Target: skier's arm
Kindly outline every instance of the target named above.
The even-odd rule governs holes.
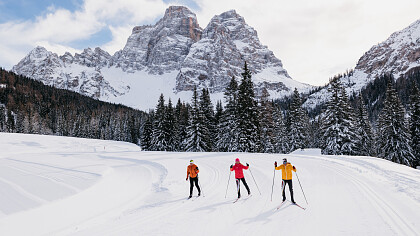
[[[242,168],[246,170],[249,169],[249,166],[246,166],[242,165],[244,167]]]
[[[293,166],[293,171],[296,172],[297,170],[295,166]]]
[[[196,172],[198,175],[199,171],[199,168],[197,166],[196,168]]]
[[[274,168],[277,170],[279,170],[284,169],[284,165],[283,164],[277,167]]]

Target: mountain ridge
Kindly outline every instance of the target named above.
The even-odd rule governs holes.
[[[153,25],[135,26],[124,48],[111,55],[98,47],[94,49],[88,48],[79,54],[66,53],[60,56],[41,47],[36,47],[12,69],[13,72],[41,81],[45,84],[78,92],[91,97],[110,102],[120,103],[142,109],[148,109],[154,107],[155,101],[161,93],[174,99],[181,98],[189,100],[190,94],[195,86],[199,89],[207,87],[217,100],[222,100],[224,89],[233,76],[240,78],[244,62],[247,61],[252,74],[257,93],[264,87],[268,89],[272,98],[278,98],[290,94],[296,88],[303,92],[309,90],[312,86],[293,80],[284,68],[282,62],[267,47],[262,45],[255,29],[245,23],[245,19],[233,10],[214,16],[206,28],[202,29],[198,23],[196,15],[187,8],[182,6],[172,6],[165,10],[164,16]],[[149,101],[150,97],[134,96],[133,93],[144,93],[153,97],[153,103]],[[137,104],[133,101],[129,101],[129,97],[137,99]]]

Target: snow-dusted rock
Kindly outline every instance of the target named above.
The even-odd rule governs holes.
[[[278,58],[266,47],[259,40],[256,30],[246,24],[245,19],[233,10],[214,16],[204,31],[199,25],[195,14],[185,7],[179,6],[171,6],[166,11],[163,17],[155,25],[135,26],[123,49],[112,55],[99,48],[91,49],[85,49],[82,53],[73,55],[69,53],[59,56],[40,47],[34,49],[12,69],[16,73],[27,76],[53,86],[74,91],[106,101],[119,102],[128,105],[135,103],[137,108],[147,109],[155,106],[142,104],[143,97],[131,94],[146,94],[156,100],[162,92],[169,93],[164,96],[170,96],[187,97],[178,95],[188,93],[196,86],[200,89],[206,86],[213,93],[221,94],[231,78],[235,75],[239,80],[245,60],[252,73],[257,92],[266,87],[274,99],[291,93],[295,87],[302,91],[309,90],[311,86],[292,80]],[[140,100],[127,102],[128,97]],[[145,85],[139,85],[140,81]]]
[[[208,25],[203,32],[202,39],[191,46],[190,52],[182,64],[182,68],[177,78],[177,91],[189,90],[196,85],[200,87],[208,87],[217,92],[223,91],[233,76],[240,77],[245,60],[253,74],[257,74],[266,68],[274,68],[274,73],[268,76],[278,79],[275,83],[270,83],[269,88],[273,90],[283,90],[288,91],[293,88],[284,85],[282,80],[287,80],[291,79],[280,60],[275,57],[272,51],[260,43],[256,30],[246,24],[245,19],[232,10],[213,17]],[[262,86],[267,83],[258,83],[257,86]]]
[[[341,79],[342,84],[344,84],[349,95],[356,94],[370,82],[379,76],[391,73],[397,78],[408,73],[413,68],[420,66],[420,20],[418,20],[406,28],[400,31],[393,33],[388,39],[381,43],[374,46],[360,58],[356,66],[352,75],[343,77]],[[327,88],[325,88],[309,96],[308,100],[303,105],[308,108],[313,108],[318,105],[326,102],[329,96]]]

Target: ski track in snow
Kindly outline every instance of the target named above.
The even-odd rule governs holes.
[[[198,235],[278,235],[286,226],[288,235],[420,235],[420,171],[376,158],[337,156],[321,156],[318,150],[297,151],[288,155],[272,154],[222,153],[186,153],[140,152],[138,147],[129,143],[60,137],[0,133],[0,223],[0,235],[184,235],[193,232]],[[275,160],[279,161],[285,157],[296,167],[309,204],[307,205],[296,177],[293,181],[295,199],[305,210],[286,202],[278,210],[281,200],[281,171],[276,171],[273,201],[270,201],[273,177],[273,164]],[[237,194],[234,171],[231,175],[226,199],[225,193],[229,177],[229,167],[238,156],[243,164],[250,163],[250,170],[243,170],[253,196],[248,198],[245,187],[241,184],[242,199],[233,204]],[[189,181],[185,181],[187,164],[192,158],[200,169],[199,181],[203,196],[187,200],[189,189]],[[262,194],[260,195],[251,174],[251,170]],[[288,187],[285,194],[290,201]],[[198,193],[194,187],[194,197]]]

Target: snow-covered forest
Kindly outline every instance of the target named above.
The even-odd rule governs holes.
[[[420,94],[417,85],[413,83],[408,109],[403,106],[395,89],[392,78],[388,80],[385,99],[376,126],[372,126],[363,97],[359,96],[355,102],[351,103],[344,87],[340,82],[339,77],[332,79],[330,83],[330,97],[326,107],[315,118],[310,118],[307,112],[302,106],[302,95],[295,90],[288,107],[285,111],[275,102],[267,99],[268,95],[267,91],[263,91],[261,98],[255,96],[250,74],[245,63],[243,77],[239,80],[233,77],[225,93],[225,107],[220,100],[214,109],[208,90],[204,89],[200,92],[196,90],[190,103],[186,103],[179,100],[174,106],[171,100],[166,103],[163,95],[160,96],[156,109],[149,112],[142,135],[141,145],[144,150],[165,151],[183,151],[252,152],[275,153],[290,153],[297,149],[316,148],[321,148],[324,155],[348,155],[375,156],[413,167],[419,165],[420,154],[419,150],[420,122]]]
[[[162,93],[155,108],[147,113],[123,106],[101,102],[69,91],[57,89],[9,72],[1,70],[0,107],[0,132],[44,134],[124,141],[130,142],[140,145],[143,150],[153,151],[204,152],[230,152],[289,153],[299,149],[320,148],[323,154],[332,155],[367,155],[382,158],[413,167],[420,165],[420,98],[418,86],[414,81],[403,106],[395,87],[396,83],[392,77],[388,78],[386,92],[377,121],[368,116],[373,113],[364,102],[363,93],[357,98],[349,98],[338,76],[330,81],[329,91],[331,95],[327,104],[317,115],[310,114],[302,105],[305,95],[295,90],[287,106],[271,100],[267,91],[263,90],[260,97],[255,94],[250,72],[245,62],[241,78],[232,78],[224,94],[224,100],[213,104],[208,89],[194,90],[192,100],[188,102],[178,100],[175,105],[169,98],[167,102]]]

